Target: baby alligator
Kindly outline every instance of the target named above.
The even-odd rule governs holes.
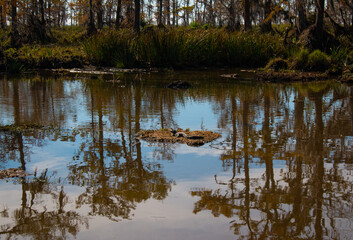
[[[189,139],[202,139],[205,137],[199,136],[188,136],[186,133],[182,132],[177,132],[176,130],[172,129],[169,130],[172,132],[173,136],[178,137],[183,137]]]

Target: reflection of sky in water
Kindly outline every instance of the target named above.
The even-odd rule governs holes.
[[[221,155],[231,148],[229,138],[225,144],[225,138],[232,134],[232,128],[229,119],[225,120],[225,126],[220,127],[219,123],[222,109],[218,109],[212,96],[205,97],[201,100],[195,100],[186,96],[183,103],[176,101],[172,112],[174,121],[179,128],[202,129],[218,131],[223,134],[222,138],[200,147],[191,147],[179,144],[169,145],[169,153],[173,156],[165,156],[159,151],[163,151],[163,144],[152,144],[141,140],[142,152],[142,159],[145,164],[150,162],[160,164],[164,175],[167,179],[173,181],[172,188],[167,197],[160,201],[151,198],[135,205],[136,209],[132,210],[131,219],[118,222],[114,222],[105,217],[97,216],[89,216],[89,228],[81,227],[78,239],[231,239],[235,238],[228,224],[237,217],[228,218],[222,215],[215,218],[209,210],[193,213],[195,203],[199,200],[198,196],[191,196],[190,191],[201,189],[219,190],[223,195],[229,192],[228,185],[233,177],[232,166],[232,160],[226,165],[220,160]],[[55,110],[65,112],[65,119],[62,123],[61,132],[67,131],[68,135],[76,129],[85,128],[87,136],[83,137],[78,134],[73,141],[67,139],[52,141],[53,136],[47,136],[42,146],[30,146],[30,161],[26,162],[26,167],[29,172],[41,172],[47,169],[55,181],[60,178],[64,180],[64,190],[68,197],[68,201],[65,207],[66,211],[73,209],[86,217],[90,209],[90,203],[86,203],[77,209],[76,200],[79,195],[85,192],[86,186],[82,187],[69,185],[65,179],[69,173],[69,166],[75,164],[82,165],[82,155],[77,159],[72,159],[80,149],[82,143],[92,144],[92,136],[88,134],[92,119],[89,97],[81,81],[64,81],[64,95],[54,100],[60,108]],[[10,181],[0,180],[0,206],[6,207],[12,210],[21,207],[21,184]],[[103,107],[104,141],[106,145],[109,138],[112,142],[119,141],[120,145],[122,140],[116,123],[117,119],[114,103],[110,102]],[[289,125],[293,123],[294,102],[295,92],[288,92],[287,101],[284,105],[271,105],[270,112],[275,114],[270,116],[271,142],[276,143],[277,132],[273,131],[277,123],[283,124],[285,116],[282,107],[286,105],[292,119],[285,123]],[[250,114],[249,125],[258,136],[256,148],[260,150],[265,142],[263,134],[264,110],[263,102],[250,104],[249,109]],[[251,187],[263,187],[266,171],[266,163],[253,152],[249,164],[249,178],[258,180]],[[288,170],[290,161],[273,158],[272,162],[276,186],[284,189],[289,188],[287,183],[283,181],[283,177]],[[57,205],[50,194],[42,193],[35,200],[35,208],[40,212],[45,208],[54,210]],[[141,129],[160,128],[160,120],[157,109],[141,119]],[[13,109],[5,103],[10,100],[0,96],[1,124],[13,123]],[[328,94],[322,101],[329,107],[323,115],[323,121],[330,120],[332,109],[340,107],[340,102],[330,103],[333,94]],[[313,102],[306,99],[304,108],[306,120],[309,124],[315,123],[315,112]],[[239,164],[243,167],[235,176],[237,191],[245,188],[244,158],[240,157]],[[237,125],[238,136],[237,151],[242,151],[242,133],[241,116],[239,115]],[[286,148],[294,150],[296,140],[295,136],[288,136]],[[98,124],[97,109],[93,109],[95,129],[96,142],[98,138]],[[3,168],[20,166],[19,161],[8,161]],[[311,181],[308,177],[313,172],[306,172],[304,167],[303,185]],[[105,167],[109,167],[112,160],[106,151],[104,158]],[[252,219],[261,219],[259,210],[255,210],[251,212]],[[347,135],[343,141],[349,150],[352,137]],[[0,217],[0,224],[12,223],[10,218]],[[215,149],[212,144],[216,144],[223,142],[225,149]],[[339,170],[351,167],[349,163],[339,165]],[[125,125],[125,141],[129,141],[127,125]],[[229,108],[230,103],[229,98],[224,101],[224,108]],[[325,163],[324,168],[328,170],[333,168],[333,164]],[[241,102],[237,98],[238,110],[241,114]],[[142,109],[148,103],[147,99],[143,99]],[[282,148],[273,151],[281,156]],[[284,202],[284,209],[290,211],[291,206],[286,206]],[[93,147],[98,157],[97,145]],[[351,173],[345,172],[350,181]],[[334,144],[329,139],[326,144]],[[122,156],[118,161],[125,162]],[[134,122],[130,128],[134,131]],[[224,116],[230,115],[229,110]],[[253,194],[259,194],[256,189]],[[329,162],[333,159],[324,159]],[[53,188],[58,186],[54,183]]]
[[[180,128],[184,129],[189,128],[192,130],[198,130],[203,128],[206,130],[217,130],[217,119],[214,114],[212,110],[212,106],[209,102],[197,101],[189,101],[186,105],[182,105],[176,106],[180,113],[176,118],[176,122],[177,122]]]

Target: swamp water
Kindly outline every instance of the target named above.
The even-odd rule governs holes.
[[[182,72],[170,74],[127,74],[95,79],[79,77],[46,77],[40,76],[11,79],[2,76],[0,82],[0,124],[41,124],[44,129],[0,131],[0,170],[15,167],[21,167],[33,175],[17,178],[0,180],[0,239],[7,239],[212,239],[353,239],[353,87],[334,82],[300,84],[260,84],[245,80],[251,76],[241,75],[239,80],[220,79],[220,72]],[[211,130],[222,134],[221,138],[199,147],[166,143],[152,143],[135,140],[135,134],[142,129],[165,129],[170,127],[197,130]],[[164,87],[174,80],[188,81],[193,86],[186,90],[173,90]]]

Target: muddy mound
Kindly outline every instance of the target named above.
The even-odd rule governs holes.
[[[211,131],[190,131],[179,129],[175,130],[171,129],[161,129],[159,130],[147,130],[139,132],[137,136],[137,139],[145,140],[151,142],[155,142],[178,143],[182,143],[186,144],[190,146],[200,146],[212,141],[222,136],[219,133],[215,133]]]

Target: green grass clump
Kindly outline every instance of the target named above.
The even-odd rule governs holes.
[[[180,67],[185,59],[185,43],[188,37],[182,32],[178,33],[175,31],[153,29],[150,31],[142,33],[136,40],[134,50],[138,57],[138,59],[144,66],[161,67]]]
[[[112,30],[95,35],[84,42],[83,47],[89,61],[93,64],[102,66],[119,67],[133,67],[136,60],[136,57],[134,52],[135,42],[135,33],[130,30],[119,30],[121,31]]]
[[[331,61],[329,56],[319,50],[316,50],[309,54],[308,59],[308,68],[313,71],[325,71],[330,67],[330,63]]]
[[[207,30],[201,29],[180,28],[176,29],[167,29],[149,28],[138,34],[128,30],[111,30],[92,37],[85,42],[84,49],[89,61],[94,65],[113,66],[120,65],[126,67],[133,67],[137,66],[150,67],[170,67],[174,68],[195,67],[213,67],[224,66],[241,67],[239,66],[253,67],[264,66],[268,60],[276,56],[281,56],[285,54],[285,49],[280,39],[266,34],[259,35],[255,33],[233,32],[232,33],[222,29],[211,29]]]

